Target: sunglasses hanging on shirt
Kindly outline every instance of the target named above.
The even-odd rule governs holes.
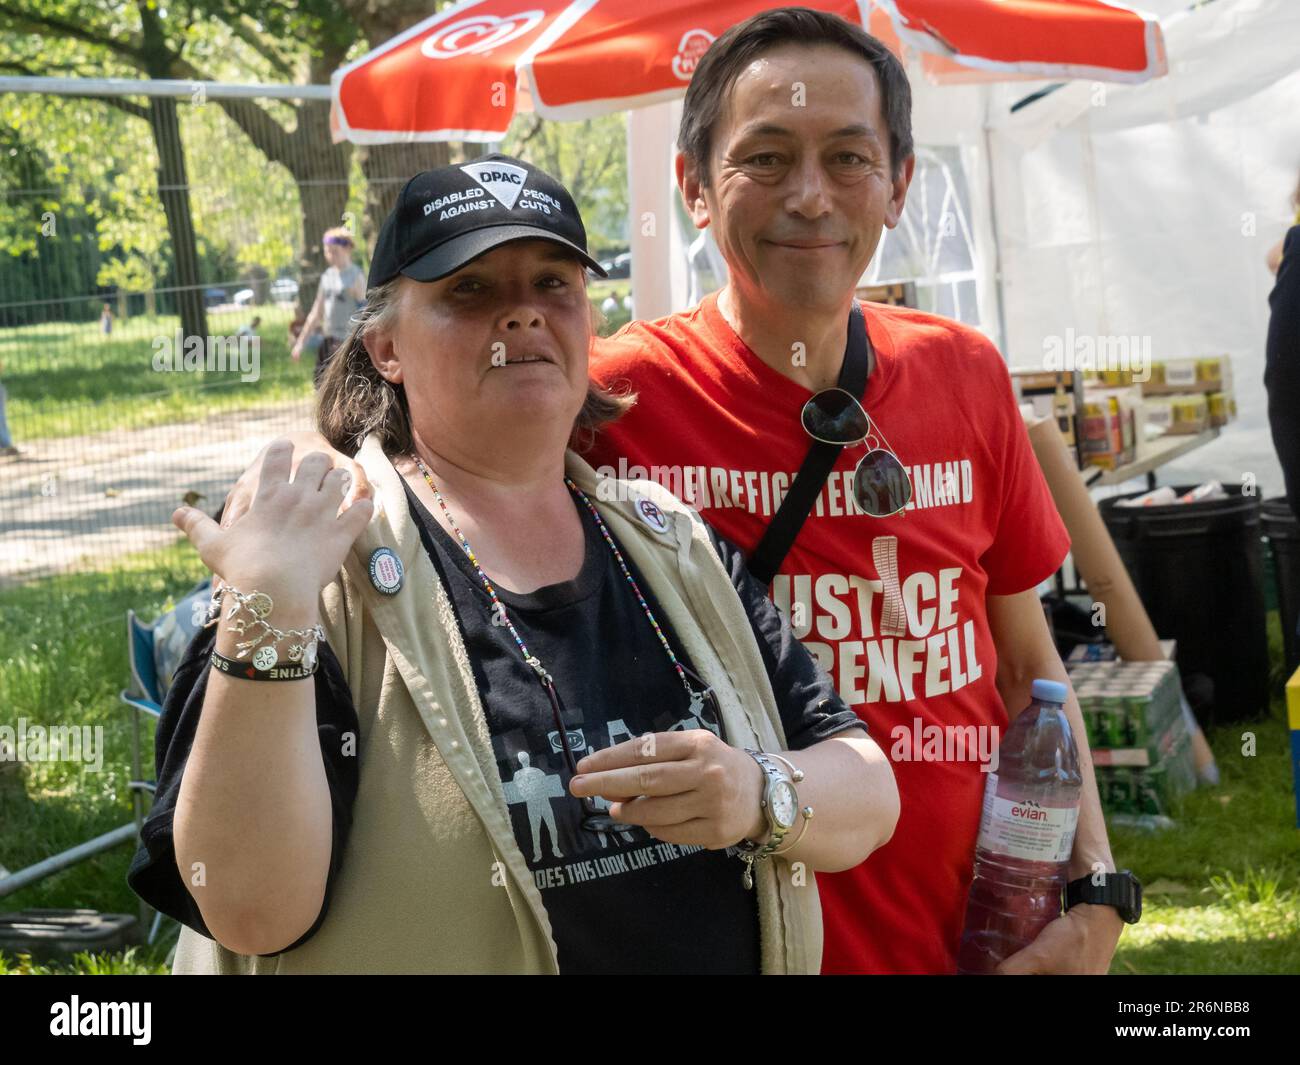
[[[865,442],[868,450],[856,467],[853,480],[853,498],[862,512],[874,517],[889,517],[903,510],[912,498],[912,486],[907,472],[859,401],[843,388],[836,387],[819,392],[808,400],[801,413],[801,422],[807,434],[815,440],[832,445],[851,446]]]
[[[869,339],[862,310],[855,300],[850,311],[844,359],[837,387],[821,391],[808,400],[801,413],[801,424],[813,442],[781,505],[748,560],[747,569],[766,586],[770,584],[801,528],[844,447],[866,442],[868,450],[854,470],[852,496],[863,514],[884,518],[901,512],[912,499],[912,486],[907,472],[857,398],[864,394],[869,368]]]

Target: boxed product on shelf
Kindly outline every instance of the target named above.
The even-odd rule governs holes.
[[[1036,417],[1055,419],[1068,448],[1078,451],[1079,435],[1078,424],[1084,396],[1083,375],[1080,371],[1051,371],[1012,369],[1011,374],[1018,401],[1031,403]]]
[[[1136,456],[1138,415],[1142,398],[1136,389],[1100,389],[1085,393],[1080,430],[1080,455],[1085,464],[1112,470],[1131,462]]]
[[[1235,398],[1231,392],[1218,391],[1206,394],[1210,427],[1219,427],[1225,425],[1237,417],[1237,411]]]
[[[1123,389],[1113,390],[1121,411],[1123,423],[1131,433],[1131,441],[1126,441],[1129,458],[1125,461],[1132,461],[1142,457],[1145,445],[1143,423],[1143,396],[1139,387],[1129,387]]]
[[[1100,388],[1125,388],[1141,382],[1141,374],[1137,375],[1136,381],[1134,371],[1130,369],[1120,369],[1116,370],[1103,370],[1095,372],[1094,378]],[[1088,382],[1085,382],[1085,387],[1089,387]]]
[[[1230,391],[1232,386],[1231,361],[1227,355],[1208,357],[1158,360],[1151,363],[1149,379],[1141,384],[1144,395],[1161,395],[1181,393],[1205,393]]]
[[[1144,401],[1144,411],[1147,424],[1159,427],[1168,435],[1194,435],[1203,431],[1211,425],[1210,407],[1206,393],[1148,396]]]

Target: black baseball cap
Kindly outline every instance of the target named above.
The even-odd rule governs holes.
[[[401,274],[418,281],[433,281],[451,274],[479,256],[507,242],[529,239],[545,240],[569,247],[578,259],[602,278],[608,275],[587,252],[585,229],[574,201],[565,188],[549,174],[518,159],[497,153],[419,173],[405,185],[379,233],[370,267],[368,285],[373,288]]]

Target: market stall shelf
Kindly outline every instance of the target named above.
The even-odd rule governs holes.
[[[1079,472],[1087,486],[1096,487],[1118,485],[1133,478],[1153,473],[1158,468],[1218,438],[1221,431],[1219,427],[1213,427],[1191,436],[1164,436],[1145,446],[1143,454],[1134,461],[1112,470],[1105,470],[1099,467],[1087,467]]]

